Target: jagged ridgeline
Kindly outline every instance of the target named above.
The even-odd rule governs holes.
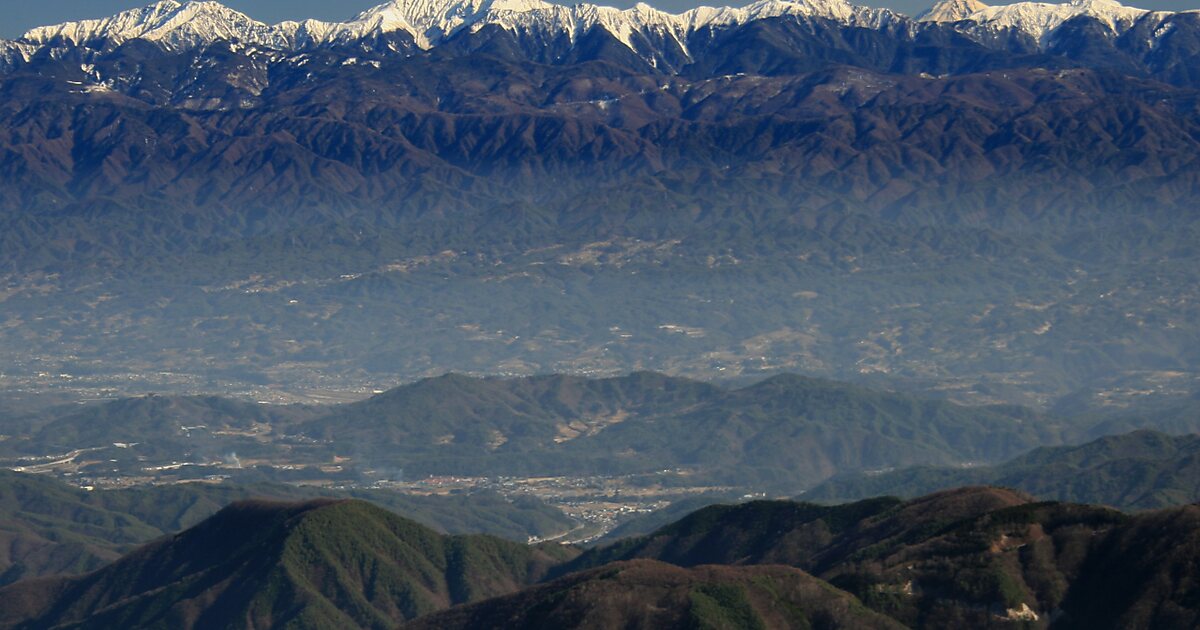
[[[765,0],[740,8],[698,8],[676,16],[642,4],[624,11],[587,4],[568,7],[541,2],[388,2],[346,22],[302,21],[268,25],[214,2],[165,1],[105,18],[37,28],[0,46],[5,91],[16,100],[5,122],[19,130],[5,145],[37,151],[6,156],[7,205],[44,210],[110,203],[123,207],[224,208],[244,216],[190,216],[218,233],[267,229],[246,211],[269,212],[272,232],[287,218],[304,223],[354,208],[370,223],[414,214],[531,203],[559,219],[582,187],[622,189],[638,181],[634,199],[608,199],[620,215],[652,194],[667,206],[696,204],[697,197],[672,202],[663,187],[718,177],[716,189],[736,191],[725,204],[754,189],[795,196],[810,210],[829,206],[906,213],[914,220],[969,213],[989,194],[990,211],[1012,223],[1048,212],[1058,221],[1097,203],[1178,202],[1191,169],[1158,153],[1188,153],[1193,101],[1161,84],[1190,87],[1200,14],[1145,11],[1102,0],[1056,5],[1024,2],[1002,7],[943,2],[919,19],[836,0],[805,2]],[[87,114],[64,136],[78,164],[63,160],[54,143],[37,141],[66,110]],[[865,106],[876,132],[843,129],[845,117]],[[548,179],[558,182],[559,199],[527,188]],[[1070,176],[1078,201],[1045,190],[1063,191]],[[1179,133],[1158,135],[1162,125],[1182,126]],[[1082,115],[1077,127],[1053,123]],[[1152,133],[1154,140],[1121,136]]]
[[[1192,13],[1155,12],[1126,6],[1111,0],[1082,0],[1059,5],[1027,2],[991,7],[975,0],[941,0],[914,20],[893,11],[854,5],[842,0],[761,0],[741,8],[701,7],[674,15],[643,3],[625,10],[585,3],[569,7],[536,0],[391,0],[342,23],[309,19],[268,25],[213,1],[163,0],[107,18],[77,21],[35,28],[4,47],[8,64],[28,63],[44,50],[74,45],[93,50],[109,50],[139,39],[174,52],[225,42],[287,52],[342,48],[370,53],[409,53],[447,46],[458,48],[451,54],[462,54],[474,48],[527,55],[532,62],[573,63],[593,58],[639,60],[649,69],[673,73],[701,62],[728,32],[766,21],[876,31],[881,37],[903,44],[975,44],[981,49],[1015,54],[1046,53],[1102,63],[1093,44],[1104,35],[1120,40],[1105,46],[1129,59],[1106,62],[1110,65],[1140,61],[1143,68],[1170,69],[1182,61],[1180,54],[1151,54],[1151,50],[1188,45],[1169,31],[1197,26]],[[848,60],[865,49],[842,43],[841,55]],[[833,52],[821,49],[798,51],[822,59],[833,59]],[[1092,50],[1079,50],[1079,39],[1093,38]]]
[[[0,336],[8,377],[27,387],[117,387],[131,374],[156,390],[380,385],[454,369],[479,373],[620,373],[647,368],[705,377],[791,370],[844,378],[883,375],[924,383],[952,381],[963,399],[1044,404],[1076,391],[1193,389],[1198,356],[1195,197],[1200,168],[1195,63],[1198,13],[1150,12],[1101,1],[1060,5],[943,3],[919,19],[831,0],[667,13],[642,5],[626,10],[529,2],[391,2],[342,23],[303,21],[269,25],[212,2],[162,2],[115,16],[39,28],[1,46],[0,267],[4,272]],[[20,334],[34,320],[41,333]]]

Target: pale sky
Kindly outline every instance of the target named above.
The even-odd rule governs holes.
[[[152,0],[0,0],[0,38],[16,38],[31,27],[81,19],[102,17],[130,8],[150,4]],[[381,3],[385,0],[230,0],[222,0],[224,4],[261,21],[273,23],[289,19],[315,18],[330,20],[347,20],[363,10]],[[678,12],[701,4],[720,5],[728,4],[741,5],[753,0],[646,0],[651,4],[663,10]],[[874,6],[885,6],[912,15],[925,8],[935,0],[850,0],[856,3]],[[1177,10],[1200,8],[1198,0],[1124,0],[1128,4],[1148,9]],[[594,3],[622,7],[632,6],[637,0],[592,0]],[[562,4],[573,4],[576,0],[563,0]]]

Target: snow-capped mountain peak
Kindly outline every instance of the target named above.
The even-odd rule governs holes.
[[[942,23],[949,22],[955,22],[967,19],[972,15],[988,8],[989,6],[977,0],[940,0],[927,10],[917,15],[917,21]]]
[[[669,32],[681,39],[695,29],[711,25],[741,24],[752,20],[785,15],[803,15],[845,21],[854,17],[855,8],[844,0],[761,0],[741,8],[700,7],[681,14],[670,14],[643,2],[624,10],[592,4],[583,4],[567,7],[538,0],[393,0],[361,14],[353,20],[340,25],[335,30],[339,39],[371,33],[403,30],[411,33],[422,48],[428,48],[463,28],[478,28],[490,23],[507,28],[564,32],[573,38],[587,29],[600,25],[629,46],[632,33],[650,29]]]
[[[102,41],[117,44],[133,39],[142,39],[156,42],[168,49],[196,46],[220,40],[237,40],[268,45],[282,44],[276,29],[216,2],[191,0],[184,2],[173,0],[161,0],[147,6],[122,12],[110,17],[72,22],[32,29],[23,36],[24,41],[35,44],[45,44],[55,40],[63,40],[76,44]]]
[[[211,0],[160,0],[152,4],[104,18],[84,20],[31,29],[19,42],[22,56],[29,49],[61,42],[96,47],[97,42],[115,46],[132,39],[150,40],[169,50],[188,49],[224,40],[270,48],[293,51],[312,46],[342,44],[396,32],[409,33],[418,47],[429,49],[464,29],[472,32],[493,24],[515,33],[536,33],[547,41],[562,35],[573,41],[592,28],[600,27],[632,49],[638,50],[639,36],[674,40],[687,55],[688,38],[699,29],[736,26],[757,20],[789,16],[821,19],[873,29],[896,20],[915,26],[909,19],[889,11],[853,5],[846,0],[760,0],[739,8],[702,6],[679,14],[666,13],[642,2],[625,10],[591,4],[580,4],[569,7],[538,0],[390,0],[342,23],[308,20],[268,25]],[[1004,6],[989,6],[977,0],[940,0],[919,18],[924,22],[955,24],[962,32],[1012,30],[1026,33],[1040,43],[1064,21],[1082,15],[1094,17],[1119,34],[1149,12],[1106,0],[1075,0],[1062,4],[1026,1]],[[15,47],[7,56],[16,57]]]
[[[342,23],[316,20],[290,21],[271,26],[210,0],[160,0],[152,4],[104,18],[83,20],[31,29],[21,41],[38,46],[61,40],[79,45],[103,41],[115,45],[133,39],[151,40],[171,50],[227,40],[286,48],[351,40],[375,34],[403,31],[411,34],[419,47],[428,48],[465,27],[475,29],[491,23],[510,29],[523,28],[565,32],[570,36],[599,25],[628,45],[631,34],[649,29],[673,34],[679,40],[697,28],[741,24],[752,20],[789,15],[807,16],[849,22],[863,9],[843,0],[760,0],[740,8],[722,7],[700,7],[681,14],[669,14],[643,2],[625,10],[590,4],[568,7],[539,0],[390,0]]]
[[[1079,16],[1090,17],[1106,25],[1116,34],[1128,29],[1136,20],[1151,12],[1146,10],[1123,5],[1113,0],[1071,0],[1061,4],[1026,1],[1007,5],[987,6],[977,0],[941,0],[919,18],[924,21],[937,22],[953,22],[968,21],[987,29],[1011,29],[1026,33],[1041,43],[1054,30],[1066,21]]]
[[[412,33],[422,47],[429,47],[432,41],[451,33],[467,22],[475,19],[484,5],[480,0],[464,0],[456,2],[448,2],[444,0],[393,0],[363,12],[356,19],[344,24],[341,31],[358,35],[373,32],[388,32],[404,30]]]

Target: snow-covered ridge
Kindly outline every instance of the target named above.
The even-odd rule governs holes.
[[[989,29],[1013,29],[1028,34],[1040,42],[1044,42],[1047,36],[1069,19],[1081,16],[1090,17],[1106,25],[1115,33],[1122,33],[1151,11],[1125,6],[1113,0],[1073,0],[1060,4],[1041,2],[1019,2],[1007,5],[989,6],[977,0],[940,0],[930,10],[918,17],[921,21],[958,23],[966,22],[972,25]]]
[[[573,38],[598,25],[631,47],[632,34],[652,32],[672,36],[681,43],[691,33],[703,27],[736,25],[759,19],[791,15],[823,18],[848,23],[871,25],[879,21],[880,10],[857,7],[844,0],[761,0],[743,7],[702,7],[679,14],[666,13],[643,3],[625,10],[584,3],[569,7],[536,0],[393,0],[368,10],[347,22],[289,21],[271,26],[213,1],[185,0],[160,0],[156,3],[105,18],[77,21],[32,29],[23,36],[22,42],[42,46],[58,40],[77,44],[104,41],[114,45],[133,39],[151,40],[169,49],[189,48],[216,41],[236,39],[244,43],[286,49],[357,40],[368,36],[407,31],[421,48],[429,48],[463,28],[476,30],[490,24],[513,30],[535,30],[545,33],[561,33]]]
[[[194,48],[215,42],[236,40],[244,44],[284,50],[351,42],[388,33],[409,33],[418,47],[429,49],[464,28],[473,31],[492,24],[516,32],[532,32],[551,37],[565,35],[573,41],[591,28],[601,27],[635,51],[637,34],[676,41],[686,54],[688,36],[705,27],[734,26],[770,17],[793,16],[822,18],[849,25],[877,28],[891,21],[911,22],[905,17],[887,10],[856,6],[845,0],[760,0],[742,7],[701,7],[678,14],[664,12],[642,3],[625,10],[591,4],[580,4],[569,7],[538,0],[390,0],[345,22],[291,21],[269,25],[210,0],[161,0],[145,7],[122,12],[106,18],[77,21],[32,29],[16,43],[7,43],[11,51],[43,46],[59,41],[83,45],[101,41],[112,45],[135,39],[149,40],[171,50]],[[1074,0],[1061,4],[1027,2],[991,7],[976,0],[940,0],[918,20],[987,29],[1017,29],[1041,40],[1065,21],[1079,15],[1093,16],[1118,33],[1149,12],[1109,0]]]
[[[23,36],[22,40],[34,44],[43,45],[59,39],[79,44],[102,40],[118,43],[134,39],[142,39],[159,43],[168,48],[185,48],[223,40],[237,39],[251,43],[281,45],[285,43],[279,29],[254,20],[239,12],[212,1],[190,1],[183,3],[172,0],[162,0],[146,7],[122,12],[110,17],[72,22],[32,29]]]
[[[917,21],[941,23],[956,22],[967,19],[972,15],[989,7],[978,0],[940,0],[927,10],[917,15]]]
[[[0,40],[0,70],[9,67],[16,63],[28,61],[34,52],[34,47],[30,45],[4,40]]]

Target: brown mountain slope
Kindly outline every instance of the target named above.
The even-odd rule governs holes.
[[[422,60],[388,66],[366,76],[329,68],[303,83],[284,83],[263,94],[263,107],[212,112],[144,103],[118,94],[79,94],[69,88],[74,75],[0,77],[0,91],[12,100],[0,113],[0,182],[0,205],[18,210],[10,224],[54,239],[68,235],[88,243],[90,256],[146,251],[214,235],[240,235],[354,216],[368,223],[496,209],[512,202],[532,202],[571,222],[573,200],[601,188],[611,190],[610,203],[637,192],[617,213],[644,213],[645,201],[683,221],[698,201],[712,191],[750,189],[785,199],[778,212],[791,215],[800,204],[811,221],[822,209],[858,209],[991,225],[1027,225],[1032,221],[1094,220],[1097,206],[1124,213],[1150,203],[1187,205],[1197,180],[1196,94],[1150,82],[1086,71],[1026,70],[931,79],[840,68],[796,76],[688,80],[623,73],[605,77],[603,67],[552,68],[496,62],[468,64]],[[136,220],[153,222],[159,229],[101,237],[81,233],[87,224],[129,229]],[[696,193],[662,208],[663,188],[684,184]],[[152,216],[137,212],[149,207],[177,209]],[[12,241],[29,243],[33,234],[16,234]],[[370,94],[347,104],[346,93]]]
[[[383,628],[414,619],[413,627],[786,627],[1043,628],[1193,628],[1200,617],[1200,508],[1191,506],[1132,516],[1097,506],[1036,502],[1007,489],[960,488],[907,502],[887,498],[829,507],[773,500],[706,508],[649,536],[589,552],[572,563],[570,548],[528,547],[480,536],[445,537],[361,502],[243,503],[227,509],[197,527],[148,546],[99,571],[80,578],[31,580],[0,589],[0,628],[276,628]],[[559,572],[580,569],[534,587],[553,564]]]
[[[612,564],[601,568],[575,574],[514,594],[426,616],[403,627],[407,629],[531,628],[804,628],[902,629],[901,625],[864,607],[857,599],[799,570],[782,566],[731,567],[709,566],[685,569],[647,559]]]
[[[859,597],[867,606],[911,626],[925,628],[987,627],[991,624],[1027,623],[1044,628],[1050,619],[1096,621],[1087,603],[1103,595],[1103,581],[1093,584],[1086,578],[1141,565],[1142,573],[1159,576],[1165,585],[1153,589],[1155,594],[1173,593],[1174,602],[1186,602],[1190,577],[1167,568],[1194,560],[1191,551],[1174,558],[1164,551],[1137,562],[1137,555],[1120,550],[1131,546],[1144,553],[1146,544],[1101,543],[1137,535],[1119,533],[1147,528],[1142,521],[1105,508],[1071,504],[1033,503],[1026,495],[1002,489],[980,487],[950,490],[907,502],[879,498],[833,508],[788,502],[762,502],[706,508],[649,536],[590,552],[567,566],[579,567],[635,558],[659,559],[683,566],[711,563],[746,565],[782,562],[802,569]],[[1157,600],[1132,595],[1115,601],[1105,623],[1137,612]],[[1108,567],[1089,571],[1087,564]]]
[[[963,488],[939,493],[904,503],[892,498],[871,499],[851,504],[830,507],[786,501],[759,501],[736,505],[720,505],[702,509],[647,536],[619,542],[609,547],[588,552],[572,563],[569,568],[593,566],[620,559],[652,558],[683,566],[706,564],[727,564],[740,565],[777,563],[816,569],[840,565],[866,548],[901,545],[919,540],[923,533],[938,531],[951,524],[1030,501],[1027,496],[1007,490],[990,488]]]

